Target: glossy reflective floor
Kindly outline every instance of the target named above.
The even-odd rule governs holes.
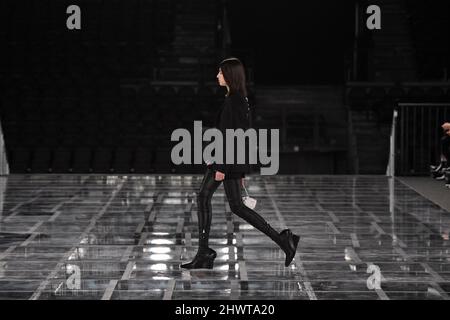
[[[218,253],[214,270],[181,271],[179,264],[190,260],[195,253],[197,244],[197,226],[195,194],[201,182],[201,176],[128,176],[12,175],[0,178],[0,298],[5,299],[448,299],[450,294],[450,248],[449,244],[450,214],[421,196],[398,180],[393,181],[383,176],[300,176],[248,177],[248,192],[259,201],[256,209],[277,231],[287,227],[302,236],[294,263],[284,268],[284,253],[269,239],[229,211],[222,185],[213,198],[213,219],[210,244]]]

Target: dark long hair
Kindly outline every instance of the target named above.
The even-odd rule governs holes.
[[[238,58],[231,57],[224,60],[219,64],[219,68],[221,69],[223,76],[229,88],[230,94],[238,93],[244,97],[247,97],[246,80],[245,71],[244,67],[242,63]]]

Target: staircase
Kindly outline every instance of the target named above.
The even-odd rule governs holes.
[[[412,81],[416,80],[416,71],[415,54],[411,38],[411,33],[408,18],[408,14],[402,0],[379,0],[370,2],[381,7],[381,30],[376,30],[372,31],[374,48],[372,55],[372,69],[375,73],[372,75],[373,81]]]
[[[158,50],[157,75],[157,80],[166,81],[198,81],[202,79],[202,75],[206,74],[207,80],[212,81],[215,77],[215,69],[211,67],[216,64],[215,42],[217,14],[217,5],[215,1],[201,0],[191,0],[189,1],[180,1],[176,3],[174,40],[169,46],[163,47]]]

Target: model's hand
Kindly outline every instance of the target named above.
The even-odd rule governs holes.
[[[215,175],[215,179],[216,181],[220,181],[224,180],[225,176],[225,174],[219,171],[216,171]]]
[[[444,123],[442,126],[443,129],[446,130],[450,130],[450,123]]]

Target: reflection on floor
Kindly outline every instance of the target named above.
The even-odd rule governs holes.
[[[448,299],[450,294],[450,248],[449,243],[450,215],[397,180],[393,181],[383,176],[278,176],[270,177],[252,176],[247,179],[249,193],[258,200],[256,210],[278,230],[288,227],[302,236],[294,263],[284,268],[284,254],[275,244],[230,211],[221,186],[213,197],[213,220],[210,245],[218,252],[214,270],[180,270],[179,264],[190,260],[195,253],[197,244],[196,192],[201,182],[201,176],[130,176],[12,175],[0,178],[0,299]]]

